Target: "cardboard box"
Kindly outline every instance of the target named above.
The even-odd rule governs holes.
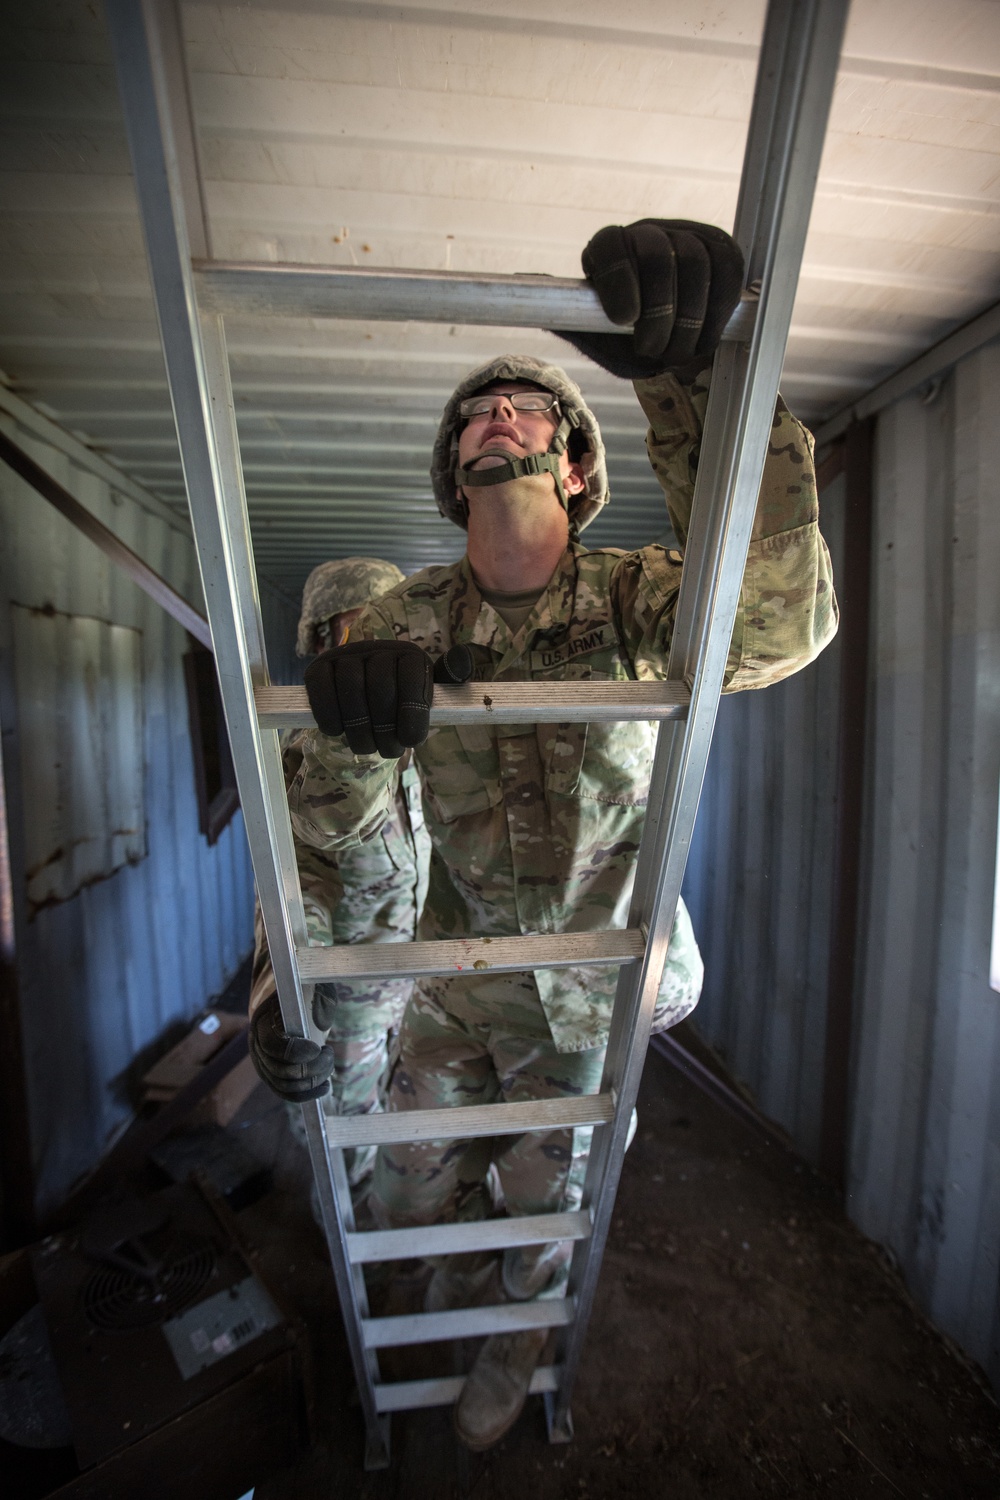
[[[230,1039],[247,1026],[247,1018],[227,1012],[210,1011],[184,1039],[154,1065],[143,1077],[144,1102],[167,1103],[185,1086],[196,1078],[201,1068],[213,1058]],[[259,1080],[250,1058],[246,1057],[185,1117],[184,1126],[191,1127],[213,1124],[224,1126],[230,1121],[248,1097]]]

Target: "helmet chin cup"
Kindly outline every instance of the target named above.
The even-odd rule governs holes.
[[[570,502],[564,488],[559,460],[562,456],[562,448],[555,452],[551,449],[546,453],[531,453],[523,459],[509,459],[504,463],[495,463],[486,469],[457,468],[454,472],[454,482],[470,489],[489,489],[495,484],[508,484],[517,478],[529,478],[533,474],[551,474],[556,483],[556,494],[566,514],[570,514]]]
[[[569,501],[563,484],[561,470],[561,457],[568,439],[569,423],[564,417],[546,453],[529,455],[523,458],[512,458],[483,470],[457,467],[454,475],[456,486],[472,488],[490,487],[522,478],[548,473],[554,477],[556,491],[563,509],[569,514]]]
[[[468,524],[468,506],[463,490],[506,482],[529,474],[552,472],[559,498],[569,517],[571,534],[577,535],[600,511],[609,498],[605,454],[598,423],[575,382],[563,370],[531,355],[505,355],[470,373],[455,390],[442,415],[432,459],[431,480],[440,513],[465,529]],[[525,381],[551,392],[559,400],[562,418],[546,454],[516,459],[481,472],[462,468],[458,456],[458,437],[462,425],[459,408],[461,401],[497,381]],[[581,434],[583,452],[580,458],[584,484],[581,492],[567,496],[557,462],[575,429]]]

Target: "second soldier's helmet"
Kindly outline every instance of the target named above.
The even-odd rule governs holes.
[[[405,576],[400,569],[390,562],[378,558],[353,557],[322,563],[310,573],[303,590],[301,615],[298,627],[296,653],[301,657],[315,654],[320,648],[317,632],[318,627],[335,615],[363,606],[405,581]]]
[[[471,372],[458,384],[443,413],[433,451],[431,478],[438,509],[445,516],[467,530],[468,516],[464,498],[457,492],[458,438],[461,429],[460,402],[496,381],[527,381],[543,387],[559,399],[564,424],[568,424],[568,445],[571,456],[582,465],[585,482],[584,492],[569,499],[568,512],[572,530],[577,533],[590,523],[608,501],[608,483],[604,447],[596,417],[587,405],[579,386],[560,368],[528,355],[505,355]]]

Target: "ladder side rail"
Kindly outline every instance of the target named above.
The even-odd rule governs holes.
[[[247,561],[233,555],[232,538],[216,499],[242,482],[239,474],[231,475],[232,448],[223,453],[228,435],[219,419],[226,402],[214,398],[218,372],[209,370],[191,282],[187,208],[201,197],[198,190],[184,184],[183,170],[195,161],[193,147],[176,144],[191,134],[182,110],[186,99],[177,71],[179,40],[173,0],[109,0],[107,10],[116,59],[169,385],[218,672],[245,820],[250,821],[264,776],[258,749],[261,740],[246,711],[236,713],[236,690],[268,683],[264,640],[255,588],[247,599]],[[277,940],[272,958],[278,982],[284,977],[297,994],[297,971]],[[240,619],[232,617],[232,598],[240,599]],[[254,870],[263,893],[267,872]],[[304,921],[294,937],[305,943]],[[204,236],[204,226],[195,226],[196,237]]]
[[[183,220],[192,263],[212,258],[212,242],[203,189],[198,138],[194,127],[189,77],[186,65],[180,9],[181,0],[156,0],[157,8],[155,22],[150,29],[156,40],[156,63],[170,107],[171,126],[169,143],[174,159],[175,180],[183,201]]]
[[[252,563],[247,570],[234,564],[234,557],[240,557],[241,529],[246,532],[246,540],[248,544],[249,536],[245,523],[245,503],[243,499],[239,471],[238,448],[235,453],[235,465],[231,453],[225,455],[227,466],[226,472],[231,481],[235,475],[235,484],[230,483],[227,494],[225,486],[219,483],[219,442],[214,423],[215,416],[210,400],[203,400],[201,415],[205,431],[200,435],[208,441],[200,444],[188,434],[192,453],[185,455],[185,470],[192,469],[197,477],[204,478],[207,471],[212,483],[207,493],[217,500],[219,508],[216,517],[219,547],[219,556],[212,559],[213,565],[219,570],[226,585],[226,608],[221,610],[221,626],[225,627],[230,591],[238,602],[242,600],[241,611],[249,605],[249,613],[256,616],[256,632],[259,637],[259,613],[255,608],[255,599],[247,600],[246,588],[240,593],[241,581],[239,574],[248,572],[252,580]],[[194,365],[195,384],[202,398],[206,395],[204,360],[204,349],[199,347],[199,340],[209,329],[208,322],[202,330],[198,331],[193,289],[190,273],[190,265],[185,247],[185,253],[175,258],[177,267],[166,266],[166,276],[161,278],[162,285],[158,287],[158,292],[164,290],[166,294],[162,300],[158,295],[158,305],[172,387],[177,383],[184,394],[185,378],[192,374],[191,367],[185,368],[183,337],[174,339],[174,349],[170,348],[169,332],[177,334],[180,330],[168,328],[168,320],[164,313],[174,312],[175,317],[179,310],[178,306],[176,277],[171,281],[170,270],[179,267],[182,273],[179,279],[183,296],[184,311],[187,315],[190,348],[187,352],[195,357],[188,361],[188,366]],[[669,786],[671,794],[669,800],[672,805],[668,828],[664,828],[658,841],[661,845],[660,853],[665,852],[661,846],[666,843],[670,827],[677,833],[677,810],[685,788],[688,788],[688,801],[696,807],[698,790],[700,786],[700,777],[694,776],[692,768],[697,769],[698,753],[688,754],[688,746],[693,745],[696,753],[699,747],[696,742],[698,737],[690,724],[683,734],[674,733],[671,737],[674,746],[680,745],[680,749],[674,749],[672,753],[661,745],[657,759],[657,774],[655,780],[657,793],[662,795]],[[620,987],[619,999],[630,989],[641,1013],[643,1007],[651,1013],[658,982],[658,977],[665,956],[667,939],[669,935],[669,924],[665,914],[669,904],[671,917],[672,909],[676,902],[676,890],[671,904],[667,901],[664,889],[664,877],[669,861],[662,861],[652,905],[646,901],[644,905],[653,918],[654,933],[646,958],[641,967],[640,982],[636,985]],[[239,682],[230,687],[230,696],[236,698],[236,718],[252,720],[252,729],[257,730],[255,714],[252,709],[253,677],[251,664],[247,652],[248,644],[252,641],[253,631],[245,628],[241,634],[237,621],[230,620],[236,639],[235,663],[241,670],[243,693],[238,695]],[[699,703],[699,720],[707,724],[707,738],[703,752],[707,755],[707,743],[711,737],[711,728],[717,706],[717,692],[713,702],[706,686],[701,696],[705,701],[705,706]],[[255,737],[251,732],[251,747],[256,753],[259,781],[256,788],[260,796],[260,787],[266,779],[266,768],[263,761],[268,757],[264,740],[258,730]],[[274,866],[280,866],[280,857],[277,852],[281,836],[272,816],[269,823],[265,807],[264,827],[268,836],[266,853],[270,854],[274,849],[275,855],[270,862]],[[617,1176],[616,1172],[608,1190],[608,1182],[604,1183],[598,1196],[600,1205],[607,1199],[607,1214],[610,1215],[610,1201],[613,1197]],[[300,1021],[309,1024],[303,1009],[303,997],[296,978],[293,994]],[[244,524],[231,527],[227,521],[227,499],[230,507],[237,503],[242,509],[236,519]],[[145,4],[140,4],[140,0],[133,0],[131,8],[133,14],[153,11],[152,0],[145,0]],[[180,195],[174,192],[175,201],[171,204],[183,232],[183,211],[180,201]],[[315,1120],[310,1127],[311,1135],[322,1128],[322,1113],[318,1105],[310,1112],[315,1114]],[[633,1030],[631,1046],[626,1048],[627,1061],[632,1059],[637,1051],[638,1028]],[[617,1113],[620,1121],[627,1119],[626,1100],[623,1092],[619,1090],[619,1106]],[[699,670],[696,674],[696,688],[701,677],[705,675],[705,650],[699,649]],[[258,660],[264,671],[258,677],[258,683],[266,681],[266,665],[263,660],[262,641],[259,641]],[[723,649],[721,659],[723,664],[725,659],[725,650],[728,646],[728,633],[717,629],[714,633],[721,639]],[[569,1347],[578,1346],[582,1335],[580,1330],[586,1319],[580,1319]],[[176,188],[176,182],[170,183],[170,166],[176,167],[176,162],[167,162],[167,172],[161,174],[166,178],[168,195],[171,187]],[[282,934],[285,939],[284,947],[290,948],[290,937],[287,919],[282,923]],[[128,8],[128,0],[113,0],[113,9],[119,12]],[[154,200],[159,196],[162,207],[163,193],[158,191],[160,183],[146,195]],[[611,1156],[617,1156],[617,1166],[620,1171],[622,1151],[615,1149],[618,1142],[613,1142]],[[133,98],[131,102],[135,113],[141,115],[141,100]],[[621,1144],[623,1148],[624,1127],[623,1123],[620,1129],[608,1133],[622,1138]],[[568,1371],[563,1391],[567,1392],[572,1378],[572,1371]],[[638,1069],[628,1066],[625,1074],[634,1074],[637,1085]],[[224,407],[230,405],[223,390],[221,402],[216,403]],[[137,179],[141,188],[143,175],[137,162]],[[366,1409],[366,1419],[369,1415],[368,1404],[364,1399],[366,1392],[362,1387],[362,1399]],[[675,857],[674,863],[683,867],[683,850],[679,859]],[[333,1162],[335,1175],[342,1175],[342,1159],[340,1163],[340,1174],[336,1173],[337,1159]],[[184,435],[184,424],[178,411],[178,422]],[[213,633],[215,633],[215,620],[210,606],[210,617],[213,621]],[[275,737],[275,760],[280,768]],[[194,502],[196,486],[192,483],[192,502]],[[675,885],[679,888],[681,874],[677,874]],[[144,215],[147,219],[147,231],[150,226],[144,202]],[[753,347],[759,348],[760,340],[755,338]],[[171,368],[171,354],[181,356],[175,359]],[[155,260],[151,243],[150,248],[151,261]],[[659,952],[659,965],[656,969],[657,949]],[[596,1266],[590,1280],[596,1279]],[[565,1409],[568,1393],[561,1406]],[[767,412],[768,424],[770,420],[770,406]],[[157,267],[153,265],[155,283]],[[281,893],[279,888],[278,900],[281,905]],[[663,930],[659,932],[654,931],[657,925]],[[217,326],[221,343],[221,327]],[[664,735],[660,737],[665,743],[668,737]],[[602,1245],[606,1229],[606,1225],[601,1238]],[[709,644],[713,633],[709,630]],[[624,1030],[620,1022],[617,1030]],[[752,499],[757,494],[754,486]],[[687,754],[687,765],[682,764]],[[282,988],[279,978],[279,995]],[[364,1385],[359,1377],[359,1387]],[[184,285],[185,273],[188,285]],[[746,527],[749,536],[749,520]],[[207,537],[211,541],[210,528]],[[221,607],[216,600],[217,611]],[[695,706],[693,702],[692,709],[693,718]],[[234,743],[234,755],[238,749]],[[640,858],[640,874],[642,870],[642,862]],[[137,142],[132,140],[134,150]],[[123,78],[123,93],[126,92]],[[170,260],[169,251],[165,260]],[[598,1255],[591,1260],[600,1260]],[[201,544],[199,539],[199,551],[201,554]],[[206,585],[206,596],[210,592]],[[705,770],[701,765],[701,776]],[[609,1173],[604,1174],[610,1181]],[[828,8],[832,0],[827,0]],[[154,235],[147,236],[152,241]],[[752,500],[750,514],[752,520]],[[648,1015],[646,1029],[648,1035]],[[155,225],[155,213],[152,217]],[[721,666],[719,675],[721,684]],[[693,810],[690,817],[693,822]],[[823,0],[816,0],[821,5]],[[704,732],[701,739],[706,739]],[[335,1202],[334,1209],[339,1209]],[[338,1230],[343,1225],[337,1224]],[[240,649],[241,645],[243,649],[241,656]],[[271,730],[268,737],[274,734]],[[234,644],[230,640],[227,645]],[[176,179],[176,169],[173,174]],[[246,559],[249,563],[249,553]],[[736,590],[738,594],[738,579]],[[217,390],[213,395],[218,396]],[[266,801],[261,795],[261,800]],[[643,1003],[648,1000],[648,1005]]]
[[[258,778],[252,778],[256,798],[243,812],[285,1030],[322,1039],[312,1020],[311,1004],[314,987],[299,974],[297,953],[310,951],[296,857],[288,810],[280,742],[276,730],[263,731],[258,727]],[[231,596],[237,627],[247,641],[260,640],[260,650],[250,682],[232,683],[238,717],[244,714],[248,684],[253,704],[249,717],[255,721],[254,689],[269,680],[264,652],[263,630],[223,320],[218,314],[199,314],[199,325],[213,419],[212,431],[219,460],[220,483],[215,498],[216,513],[228,540]],[[333,1141],[321,1100],[302,1105],[306,1139],[329,1253],[363,1406],[367,1391],[371,1414],[366,1412],[366,1468],[378,1468],[388,1464],[388,1419],[376,1414],[375,1387],[380,1379],[377,1353],[364,1342],[364,1321],[369,1312],[363,1268],[350,1262],[347,1237],[357,1229],[343,1151]],[[297,984],[292,990],[275,961],[276,951],[285,960],[290,939]],[[268,894],[276,870],[279,877],[277,892]]]
[[[745,255],[747,282],[761,280],[761,300],[751,344],[724,346],[716,356],[668,676],[692,681],[692,699],[686,723],[661,725],[629,925],[645,924],[649,936],[643,963],[620,971],[602,1087],[617,1099],[613,1126],[595,1134],[584,1191],[584,1205],[592,1208],[593,1234],[575,1247],[568,1293],[577,1299],[577,1319],[562,1340],[560,1389],[549,1407],[550,1435],[558,1441],[571,1432],[569,1405],[591,1311],[623,1161],[630,1115],[638,1092],[652,1019],[705,774],[746,559],[846,18],[848,0],[771,0],[766,18],[735,231]]]
[[[280,740],[276,730],[262,731],[256,716],[256,690],[269,684],[260,605],[223,318],[217,314],[200,314],[199,321],[214,421],[213,431],[220,460],[221,484],[216,496],[217,511],[229,542],[231,601],[245,638],[260,640],[259,668],[251,682],[237,685],[237,714],[243,714],[247,685],[253,698],[249,716],[258,725],[259,776],[254,789],[263,785],[263,820],[258,822],[259,802],[243,812],[285,1031],[323,1040],[312,1019],[313,984],[302,980],[297,953],[309,950],[303,901],[288,809]],[[355,1211],[342,1148],[333,1143],[321,1099],[302,1105],[306,1140],[328,1249],[365,1418],[366,1469],[387,1467],[389,1456],[389,1422],[377,1412],[375,1388],[381,1378],[377,1353],[364,1342],[364,1322],[369,1312],[363,1268],[350,1262],[347,1237],[356,1230]],[[296,982],[292,988],[273,958],[278,951],[284,971],[289,943]],[[275,871],[280,875],[276,897],[270,881]],[[255,874],[263,869],[263,883]],[[276,946],[270,933],[278,932]]]
[[[187,213],[201,209],[201,185],[190,180],[198,165],[183,69],[183,48],[176,0],[108,0],[107,11],[187,492],[239,793],[284,1022],[290,1033],[316,1036],[295,964],[295,951],[307,938],[276,730],[260,731],[253,691],[269,682],[223,333],[219,315],[199,316],[192,272]],[[368,1466],[388,1463],[388,1428],[376,1405],[377,1355],[365,1348],[360,1322],[367,1310],[362,1269],[347,1260],[346,1234],[355,1228],[342,1152],[329,1148],[320,1101],[303,1106],[304,1122],[332,1264],[366,1425]],[[208,239],[202,222],[195,235],[201,245]]]

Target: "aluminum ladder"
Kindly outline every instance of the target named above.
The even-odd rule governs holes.
[[[628,925],[624,930],[493,939],[487,951],[492,970],[516,971],[572,964],[618,965],[619,975],[602,1086],[596,1096],[327,1120],[318,1101],[303,1106],[310,1155],[366,1428],[366,1467],[388,1464],[390,1413],[455,1401],[463,1378],[391,1382],[380,1379],[378,1349],[543,1326],[558,1329],[556,1358],[536,1372],[530,1390],[544,1393],[551,1440],[572,1438],[570,1402],[597,1283],[718,707],[846,17],[847,0],[771,0],[766,18],[734,232],[745,254],[747,292],[716,357],[667,680],[659,683],[491,683],[488,708],[480,685],[435,688],[431,724],[644,719],[661,721]],[[317,981],[447,973],[477,960],[477,940],[309,949],[284,789],[278,729],[312,724],[304,690],[270,686],[224,334],[225,314],[378,318],[623,332],[609,324],[587,282],[535,277],[222,263],[212,260],[176,0],[106,0],[109,21],[195,538],[246,829],[286,1030],[315,1037],[308,1004]],[[581,1211],[391,1231],[357,1231],[342,1150],[371,1143],[496,1135],[595,1125]],[[566,1299],[384,1318],[370,1317],[362,1268],[372,1262],[554,1241],[575,1242]]]

